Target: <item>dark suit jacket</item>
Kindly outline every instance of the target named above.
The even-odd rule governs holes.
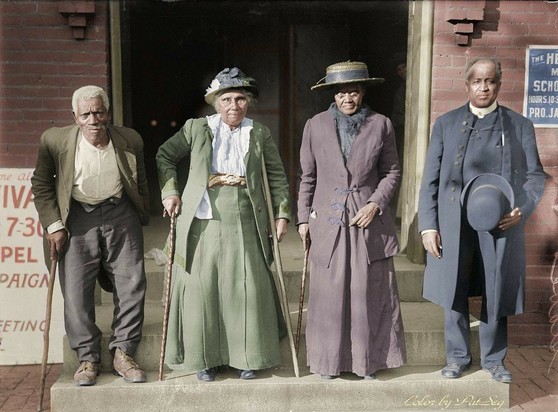
[[[392,256],[398,252],[398,244],[390,211],[389,203],[399,183],[400,173],[393,129],[390,121],[385,116],[374,112],[366,118],[353,142],[346,166],[339,143],[333,116],[328,110],[316,115],[306,123],[300,152],[301,176],[299,188],[297,223],[309,223],[312,244],[309,257],[314,263],[328,268],[340,230],[339,222],[343,219],[345,210],[349,215],[344,224],[355,215],[357,211],[369,202],[376,202],[384,213],[375,217],[370,225],[363,231],[366,241],[369,263]],[[348,194],[342,189],[356,189]]]
[[[440,233],[443,248],[441,260],[427,255],[423,294],[425,298],[447,308],[463,312],[465,302],[454,301],[458,280],[458,271],[473,271],[470,267],[458,267],[462,213],[460,199],[461,191],[467,182],[463,182],[463,160],[471,131],[466,125],[470,125],[473,118],[467,104],[439,117],[434,126],[427,155],[419,197],[418,217],[419,221],[418,230],[436,229]],[[497,274],[492,296],[486,296],[494,305],[497,318],[523,312],[525,264],[524,222],[531,215],[543,193],[545,176],[538,155],[533,124],[526,118],[505,107],[500,106],[505,138],[502,174],[510,183],[514,192],[515,206],[520,208],[522,215],[521,224],[504,233],[506,237],[498,242],[497,259],[503,263]],[[485,165],[485,170],[490,170],[491,165]]]
[[[76,124],[60,128],[51,128],[45,131],[41,137],[39,151],[35,170],[31,180],[35,206],[38,212],[41,224],[45,228],[60,219],[65,224],[69,213],[74,175],[74,164],[78,133],[80,129]],[[149,220],[149,196],[143,154],[143,141],[138,133],[131,129],[109,125],[108,130],[116,152],[117,163],[124,190],[135,206],[141,219],[142,224],[147,224]],[[45,261],[50,264],[50,252],[45,249]]]

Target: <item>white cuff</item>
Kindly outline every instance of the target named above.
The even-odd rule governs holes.
[[[51,234],[62,229],[65,229],[65,227],[62,222],[63,221],[59,220],[53,223],[46,228],[48,234]]]

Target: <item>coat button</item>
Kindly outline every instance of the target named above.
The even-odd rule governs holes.
[[[455,192],[456,188],[455,187],[451,187],[450,191],[451,190],[453,192]]]
[[[453,203],[455,201],[455,197],[452,196],[450,199]]]
[[[459,166],[460,164],[459,160],[458,162],[457,160],[454,164],[456,165],[454,166]]]

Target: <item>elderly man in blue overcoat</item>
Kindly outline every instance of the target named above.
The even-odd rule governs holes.
[[[447,378],[459,378],[471,364],[469,308],[468,296],[483,296],[479,329],[481,365],[496,381],[510,383],[513,377],[504,364],[507,348],[507,316],[522,313],[524,309],[525,275],[525,257],[524,224],[535,208],[543,192],[545,176],[539,158],[532,122],[514,111],[498,104],[496,100],[500,89],[502,72],[500,62],[494,58],[474,58],[467,64],[465,86],[470,100],[464,105],[439,117],[434,126],[427,155],[419,198],[419,228],[427,255],[423,294],[425,298],[443,307],[445,312],[445,337],[447,364],[441,375]],[[513,189],[514,202],[492,229],[475,230],[468,221],[466,210],[462,205],[461,194],[468,182],[485,173],[502,176]]]

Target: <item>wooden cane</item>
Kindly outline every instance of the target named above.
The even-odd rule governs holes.
[[[294,372],[296,377],[299,377],[299,371],[298,360],[294,342],[290,317],[290,313],[284,280],[282,266],[280,251],[277,236],[273,208],[271,201],[271,196],[265,163],[265,160],[262,152],[262,177],[264,185],[264,194],[267,205],[269,218],[270,227],[273,243],[273,252],[277,275],[276,278],[279,284],[278,293],[280,297],[283,314],[287,328],[287,332],[292,356]]]
[[[169,247],[169,253],[167,265],[165,288],[165,299],[164,303],[163,326],[160,357],[159,364],[159,371],[158,380],[163,381],[163,375],[164,361],[166,346],[166,340],[168,328],[168,320],[170,300],[170,289],[172,273],[172,269],[174,256],[175,219],[176,221],[174,210],[170,218]]]
[[[298,319],[297,325],[295,345],[296,353],[299,353],[301,330],[303,313],[305,292],[306,284],[306,280],[308,268],[309,242],[309,237],[307,232],[303,242],[304,252],[304,256],[302,276],[301,283],[301,288],[299,304]]]
[[[52,306],[52,302],[57,263],[57,257],[55,254],[51,259],[49,278],[47,289],[47,297],[45,321],[45,328],[43,334],[43,342],[44,340],[43,348],[42,363],[40,387],[40,394],[38,407],[38,411],[42,411],[42,409],[46,379],[46,373],[49,348],[49,335],[51,320]]]

